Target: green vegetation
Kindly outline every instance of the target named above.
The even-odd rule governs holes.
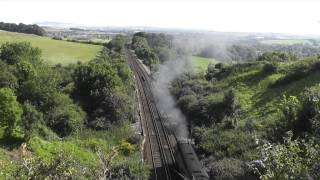
[[[55,40],[51,39],[51,38],[25,34],[0,31],[0,44],[8,42],[12,43],[13,42],[30,42],[32,46],[40,48],[42,52],[42,57],[44,61],[49,63],[53,65],[56,64],[61,64],[65,65],[78,62],[85,62],[90,60],[94,58],[102,48],[102,47],[98,45],[94,45],[78,43]]]
[[[4,88],[0,89],[0,120],[1,118],[0,125],[2,127],[6,127],[5,132],[5,136],[9,137],[12,136],[14,130],[16,125],[21,119],[22,110],[19,104],[16,100],[16,97],[13,91],[9,88]]]
[[[286,53],[278,52],[266,52],[264,53],[257,58],[257,61],[261,61],[276,62],[284,62],[297,60],[297,56],[296,58],[294,55]]]
[[[212,178],[225,179],[245,179],[249,178],[276,179],[285,179],[311,176],[318,180],[319,176],[315,168],[320,166],[317,159],[319,152],[317,145],[319,141],[319,105],[320,61],[318,57],[310,57],[298,60],[296,58],[289,60],[281,54],[275,53],[261,61],[241,64],[229,65],[220,63],[213,65],[209,65],[206,73],[187,74],[177,79],[173,84],[172,93],[176,98],[179,106],[187,117],[192,130],[192,136],[195,141],[196,151],[202,156]],[[292,132],[292,141],[284,140],[288,131]],[[273,148],[263,148],[267,141]],[[283,61],[276,59],[284,57]],[[253,163],[252,167],[247,165]],[[270,158],[265,159],[266,155]]]
[[[264,44],[270,44],[268,45],[274,44],[283,45],[287,45],[302,44],[311,44],[311,42],[309,40],[305,39],[276,39],[272,40],[265,40],[259,41]]]
[[[0,30],[10,31],[11,32],[17,32],[29,34],[33,34],[41,36],[45,36],[46,34],[45,30],[40,27],[39,26],[35,24],[31,25],[27,25],[22,23],[17,24],[19,25],[12,23],[8,23],[0,22]]]
[[[192,56],[192,61],[193,65],[195,65],[198,70],[201,71],[205,71],[210,63],[217,63],[218,61],[212,58],[207,58],[196,56]]]
[[[156,65],[160,63],[163,63],[169,60],[176,58],[177,54],[174,48],[172,48],[172,37],[168,35],[166,35],[162,33],[159,34],[155,33],[148,33],[141,32],[134,34],[131,45],[133,50],[135,50],[135,53],[139,59],[142,59],[144,64],[154,70],[156,69]]]
[[[109,177],[107,179],[148,179],[149,171],[147,167],[141,160],[140,147],[141,137],[134,134],[129,124],[134,121],[133,110],[134,89],[132,75],[126,60],[125,46],[128,38],[124,36],[117,36],[100,52],[96,58],[86,63],[50,66],[41,60],[41,51],[27,43],[3,43],[0,48],[0,102],[0,176],[9,179],[98,179]]]

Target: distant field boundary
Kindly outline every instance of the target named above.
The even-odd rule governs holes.
[[[81,43],[77,42],[72,42],[57,40],[47,37],[43,37],[35,35],[29,34],[18,33],[14,32],[0,31],[0,44],[8,42],[30,42],[33,47],[39,47],[42,51],[42,57],[44,61],[50,64],[61,64],[63,65],[80,62],[86,62],[94,59],[97,55],[102,49],[102,45],[97,45]]]

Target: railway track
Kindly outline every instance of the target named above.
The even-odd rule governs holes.
[[[161,115],[158,110],[151,90],[152,86],[150,77],[142,66],[142,65],[133,54],[133,53],[128,50],[128,60],[130,67],[135,74],[136,84],[138,91],[140,102],[142,107],[141,110],[140,115],[143,120],[142,124],[145,137],[144,159],[149,165],[152,171],[151,179],[160,180],[161,179],[167,180],[176,179],[173,174],[175,161],[174,150],[172,145],[175,139],[170,136],[165,126]]]

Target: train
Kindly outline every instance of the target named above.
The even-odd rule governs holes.
[[[200,161],[199,160],[196,153],[195,152],[190,139],[178,139],[177,141],[176,162],[178,170],[181,173],[182,179],[187,180],[209,180],[209,177],[204,167]]]

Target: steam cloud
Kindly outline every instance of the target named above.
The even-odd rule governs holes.
[[[170,60],[160,66],[158,70],[154,75],[153,92],[156,99],[158,108],[164,117],[168,116],[165,123],[173,130],[177,138],[188,138],[188,130],[186,118],[181,111],[177,106],[174,98],[170,92],[170,85],[173,80],[179,76],[191,70],[190,58],[185,57],[174,60]]]

